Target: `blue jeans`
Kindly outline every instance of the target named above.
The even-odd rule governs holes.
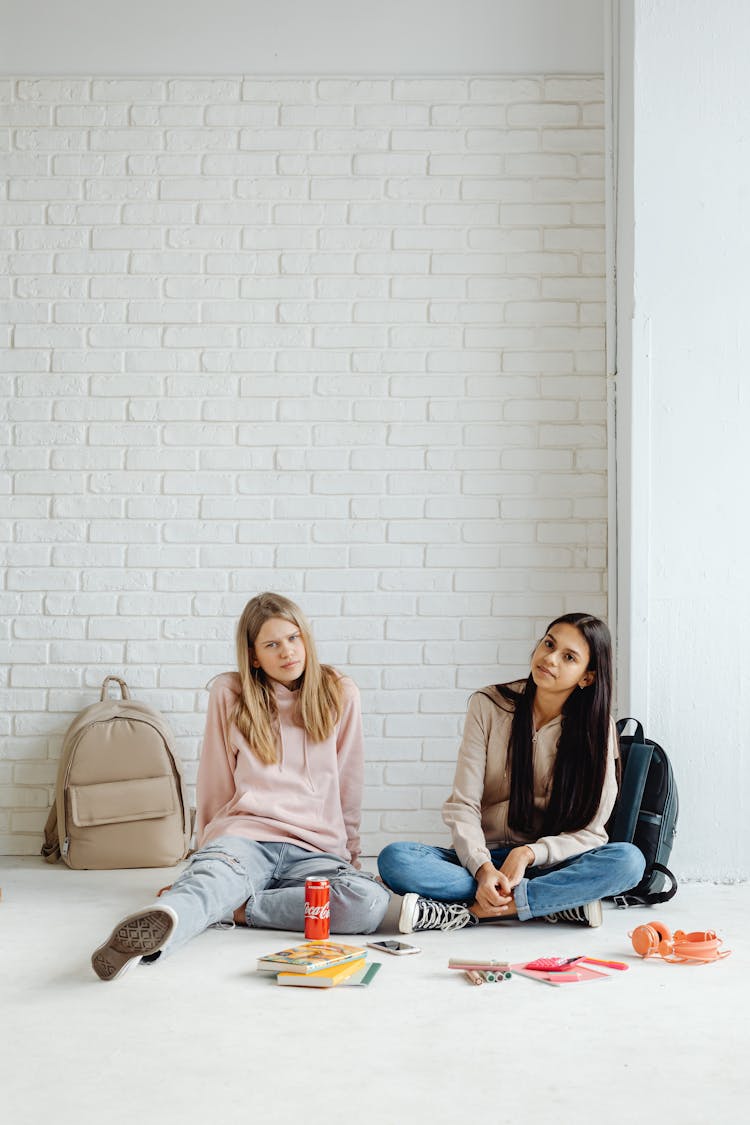
[[[520,921],[524,921],[554,913],[628,890],[639,883],[645,868],[645,858],[633,844],[609,843],[552,866],[530,868],[512,892]],[[454,850],[415,843],[402,842],[387,845],[378,857],[378,869],[386,885],[399,894],[414,892],[437,901],[473,903],[478,883],[461,864]],[[489,850],[493,864],[499,869],[512,848],[502,847]]]
[[[246,902],[247,926],[304,932],[304,884],[307,877],[324,877],[330,881],[331,932],[369,934],[377,929],[386,911],[390,897],[389,892],[370,874],[359,871],[342,859],[331,854],[314,852],[288,843],[258,842],[235,836],[225,836],[213,840],[192,855],[186,867],[169,890],[160,897],[159,903],[166,903],[176,911],[179,921],[163,953],[170,954],[209,926],[232,917],[234,910]]]

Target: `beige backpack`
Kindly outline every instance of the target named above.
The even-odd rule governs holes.
[[[41,853],[50,864],[61,858],[70,868],[95,870],[171,866],[184,859],[190,846],[191,820],[179,760],[172,748],[172,735],[163,717],[151,707],[132,700],[125,681],[108,675],[103,682],[100,701],[84,709],[71,723],[65,735],[57,774],[56,797],[47,821]],[[119,683],[121,699],[108,698],[109,682]]]

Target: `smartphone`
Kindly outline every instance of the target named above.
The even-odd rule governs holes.
[[[401,955],[416,954],[421,952],[421,948],[396,940],[383,940],[367,943],[368,947],[384,952],[396,955]]]

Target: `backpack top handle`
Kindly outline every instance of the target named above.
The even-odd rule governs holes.
[[[626,717],[618,720],[616,724],[616,728],[619,736],[623,736],[626,728],[629,723],[634,723],[636,728],[632,738],[632,742],[644,743],[644,732],[642,724],[633,717]]]
[[[111,681],[119,685],[122,700],[130,699],[130,693],[126,683],[123,679],[113,675],[108,675],[103,681],[100,698],[100,701],[104,701],[108,696],[108,686]]]

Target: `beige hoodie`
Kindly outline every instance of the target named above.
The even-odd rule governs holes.
[[[482,864],[491,860],[489,848],[528,844],[534,853],[536,866],[548,866],[608,843],[605,826],[615,802],[617,790],[615,763],[618,743],[615,725],[611,718],[606,774],[599,806],[590,824],[575,832],[529,839],[514,832],[507,826],[510,789],[508,753],[513,714],[512,707],[492,685],[476,693],[470,699],[452,792],[442,809],[443,820],[451,829],[454,848],[462,865],[473,875]],[[558,717],[537,730],[533,751],[534,802],[540,829],[544,810],[548,804],[561,721]],[[509,686],[521,689],[520,681]]]
[[[363,741],[359,690],[349,677],[341,677],[343,715],[328,739],[321,743],[313,743],[295,716],[296,693],[277,682],[274,687],[278,711],[281,746],[278,763],[262,764],[229,717],[240,692],[240,679],[238,673],[223,673],[212,682],[198,774],[196,836],[199,847],[222,835],[235,835],[258,841],[287,842],[314,851],[334,854],[358,866],[363,764]]]

